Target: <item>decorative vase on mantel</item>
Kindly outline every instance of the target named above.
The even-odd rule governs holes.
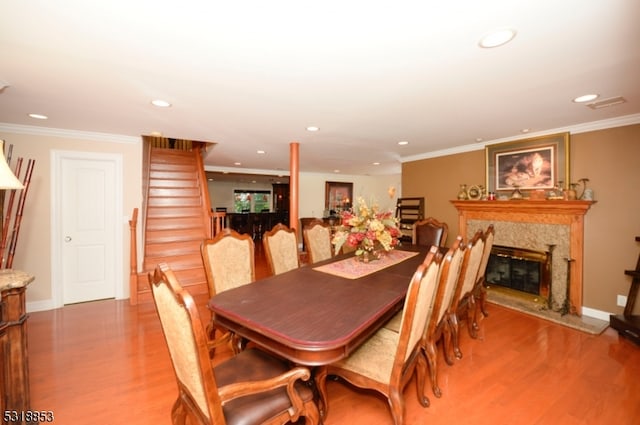
[[[460,184],[460,188],[458,193],[457,195],[457,199],[460,200],[466,200],[468,199],[467,186],[466,184]]]

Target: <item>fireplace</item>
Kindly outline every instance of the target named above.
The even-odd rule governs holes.
[[[485,229],[489,224],[493,224],[495,229],[494,245],[499,245],[541,251],[546,251],[550,245],[555,245],[551,261],[551,275],[549,287],[550,309],[557,312],[565,309],[572,314],[580,316],[582,312],[584,216],[595,201],[581,201],[547,200],[533,201],[524,199],[504,201],[451,201],[458,211],[458,226],[460,234],[468,240],[478,229]]]
[[[498,245],[493,245],[486,270],[485,280],[488,285],[496,285],[539,296],[548,299],[551,280],[551,270],[553,246],[547,251],[534,250]]]

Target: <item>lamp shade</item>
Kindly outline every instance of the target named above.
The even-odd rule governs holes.
[[[11,170],[9,166],[6,161],[4,154],[4,140],[0,139],[0,189],[23,189],[24,187],[22,183],[18,180]]]

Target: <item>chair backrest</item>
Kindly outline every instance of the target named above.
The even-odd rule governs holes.
[[[255,281],[254,248],[254,242],[248,234],[240,234],[231,229],[226,228],[211,239],[204,240],[201,245],[201,255],[209,289],[209,297],[213,296],[217,293]]]
[[[297,238],[295,230],[289,228],[281,223],[277,223],[271,230],[264,233],[263,240],[263,244],[266,255],[272,274],[276,275],[299,267],[299,260],[298,253]]]
[[[311,264],[331,258],[333,253],[331,241],[331,227],[319,218],[310,222],[303,227],[303,232],[304,244],[309,256],[309,262]]]
[[[413,245],[430,246],[445,246],[448,230],[448,225],[432,217],[429,217],[414,223],[412,241]]]
[[[437,247],[432,247],[422,263],[415,272],[410,283],[404,305],[399,334],[398,345],[393,374],[401,373],[404,364],[414,352],[423,335],[427,323],[432,315],[433,304],[439,281],[440,270],[443,256],[438,253]]]
[[[469,245],[469,258],[465,262],[465,268],[464,273],[461,277],[460,285],[459,298],[462,298],[472,290],[476,282],[485,244],[483,232],[480,230],[476,232]]]
[[[466,247],[461,236],[458,236],[453,244],[447,252],[441,268],[440,281],[434,307],[434,328],[440,323],[451,304],[458,281]]]
[[[210,361],[206,337],[195,302],[189,293],[180,286],[175,276],[166,264],[162,263],[156,269],[153,276],[149,275],[150,285],[173,366],[181,398],[190,401],[182,404],[192,408],[194,415],[206,419],[206,423],[224,424],[225,422],[217,385]]]
[[[493,244],[495,234],[495,230],[493,224],[490,224],[484,234],[484,247],[483,252],[478,271],[476,281],[480,279],[484,279],[488,262],[491,252]]]

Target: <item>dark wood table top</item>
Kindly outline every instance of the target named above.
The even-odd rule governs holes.
[[[417,255],[369,275],[355,279],[350,279],[314,270],[320,263],[303,267],[217,294],[209,301],[208,306],[213,313],[215,322],[241,336],[298,364],[310,366],[326,365],[347,356],[402,308],[408,285],[415,271],[425,258],[427,251],[425,247],[403,246],[403,250],[418,251]],[[337,261],[346,257],[338,257],[329,261]]]

